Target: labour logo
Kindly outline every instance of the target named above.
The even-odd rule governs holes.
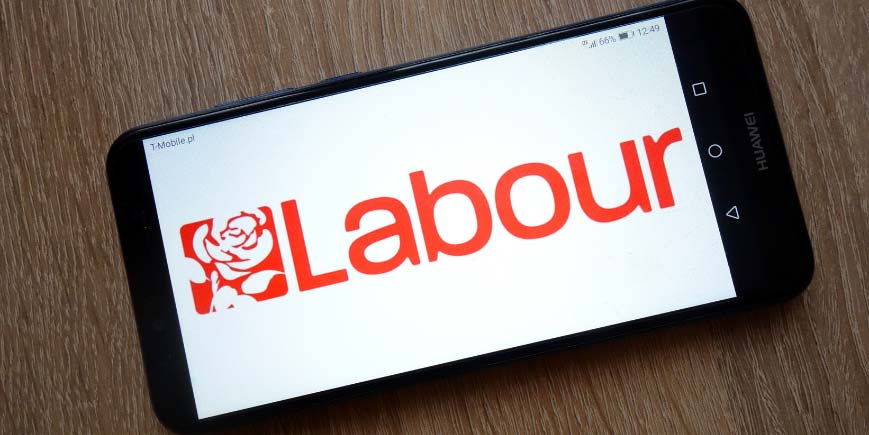
[[[188,264],[195,270],[189,276],[196,312],[203,314],[234,308],[285,295],[288,291],[281,255],[275,239],[275,225],[271,211],[267,206],[247,211],[243,211],[227,218],[214,218],[183,225],[180,230],[184,255],[189,259]]]

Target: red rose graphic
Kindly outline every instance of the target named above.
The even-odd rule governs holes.
[[[197,312],[204,314],[244,305],[284,295],[288,290],[279,249],[276,249],[274,224],[270,210],[266,206],[250,211],[243,211],[226,219],[209,219],[181,226],[181,235],[185,255],[188,259],[189,275]]]

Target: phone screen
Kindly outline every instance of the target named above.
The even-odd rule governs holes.
[[[197,411],[200,419],[735,297],[735,290],[701,160],[708,149],[697,145],[686,100],[706,93],[698,84],[688,96],[683,89],[665,19],[655,18],[417,75],[143,140]]]

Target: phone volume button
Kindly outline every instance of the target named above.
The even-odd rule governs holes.
[[[334,82],[359,76],[363,74],[362,72],[355,71],[350,73],[328,78],[322,80],[317,84],[325,84]]]
[[[214,108],[224,108],[243,104],[269,98],[271,97],[280,95],[286,93],[295,89],[296,88],[286,88],[284,89],[278,90],[256,95],[255,96],[247,97],[233,101],[219,104],[214,106]]]
[[[284,94],[295,89],[296,88],[286,88],[284,89],[278,90],[240,99],[225,103],[218,104],[213,107],[217,109],[230,107],[247,103],[257,101]],[[326,84],[362,75],[364,73],[358,72],[350,73],[324,79],[316,84]]]

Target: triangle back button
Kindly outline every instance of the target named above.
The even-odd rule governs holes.
[[[740,217],[738,209],[736,205],[734,205],[726,214],[726,216],[732,218],[736,220],[740,220]]]

